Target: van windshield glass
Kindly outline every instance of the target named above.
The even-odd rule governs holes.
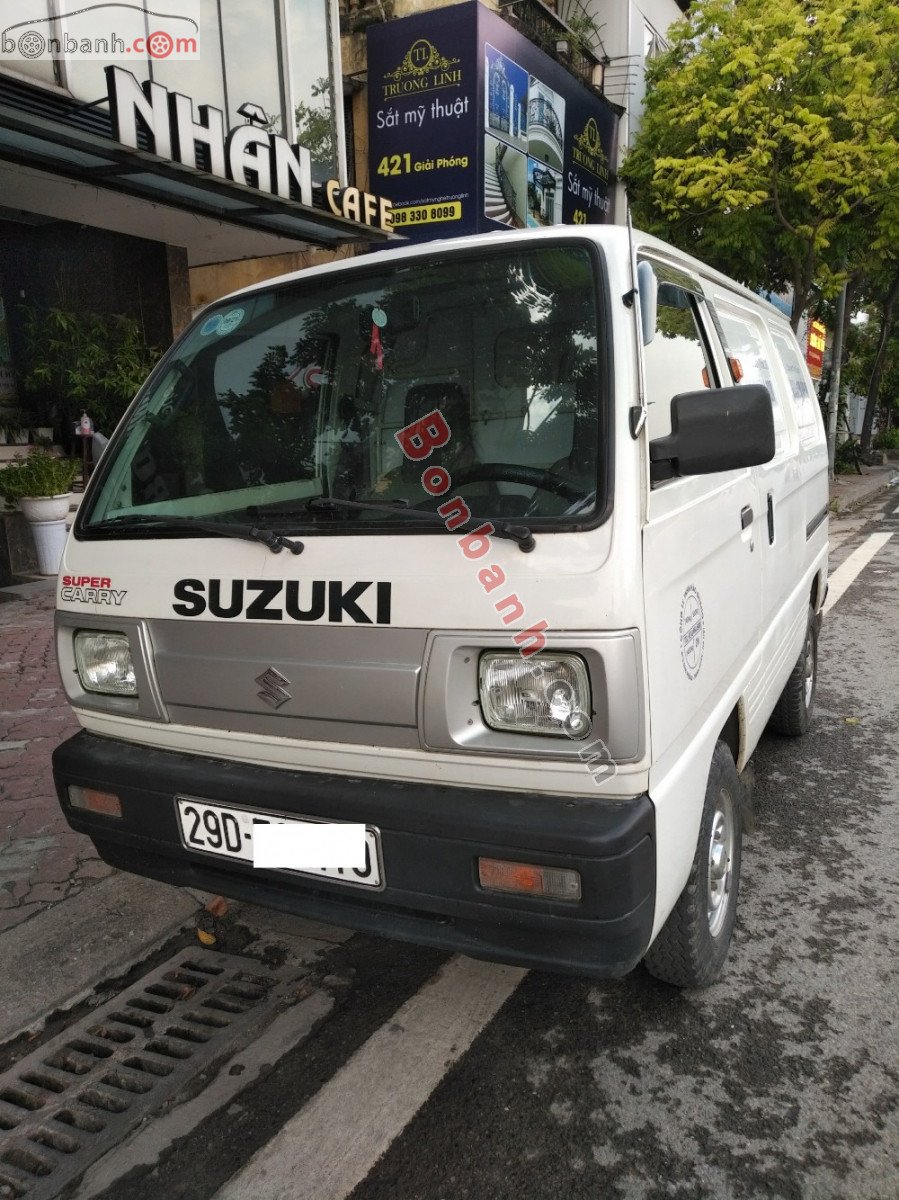
[[[117,520],[134,514],[261,522],[288,529],[346,526],[424,527],[404,510],[434,508],[459,493],[477,516],[582,524],[600,509],[601,417],[599,403],[597,290],[591,254],[581,246],[546,244],[480,255],[399,260],[390,270],[350,270],[265,289],[221,304],[203,316],[174,348],[116,436],[80,531],[128,530],[127,536],[156,536],[153,523]],[[395,434],[437,410],[449,435],[428,459],[419,462],[404,454]],[[422,472],[439,464],[452,481],[442,497],[424,490]],[[321,498],[358,502],[358,507],[321,503]]]

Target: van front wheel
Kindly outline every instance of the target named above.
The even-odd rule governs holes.
[[[720,740],[714,748],[696,852],[686,886],[662,929],[645,956],[644,962],[651,974],[667,983],[686,988],[708,987],[720,974],[728,951],[735,920],[740,876],[742,829],[740,801],[741,785],[729,748]]]
[[[806,636],[801,654],[788,679],[771,717],[771,726],[776,732],[789,736],[802,736],[809,730],[817,680],[818,651],[817,646],[818,619],[810,606],[808,616]]]

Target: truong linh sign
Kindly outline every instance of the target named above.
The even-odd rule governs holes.
[[[578,82],[566,70],[495,14],[474,1],[368,28],[369,105],[369,156],[372,181],[392,200],[395,232],[420,240],[508,228],[609,222],[618,118],[612,106]]]

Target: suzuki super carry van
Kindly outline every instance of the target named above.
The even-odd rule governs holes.
[[[821,416],[802,354],[786,319],[765,300],[662,242],[618,227],[552,228],[393,249],[283,277],[209,306],[159,363],[120,424],[90,483],[66,548],[58,589],[57,644],[63,683],[83,729],[54,753],[55,780],[66,817],[114,867],[363,930],[495,960],[598,977],[619,976],[643,960],[654,975],[680,986],[705,986],[721,972],[734,924],[740,876],[745,768],[766,725],[797,735],[807,730],[816,685],[817,635],[827,578],[827,458]],[[254,867],[254,837],[266,823],[364,825],[364,858],[294,870]]]

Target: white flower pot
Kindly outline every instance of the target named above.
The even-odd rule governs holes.
[[[38,569],[41,574],[52,575],[58,574],[67,536],[66,522],[69,512],[71,492],[51,497],[23,497],[19,499],[19,506],[31,528],[38,559]]]
[[[20,497],[19,504],[22,511],[27,520],[32,523],[39,523],[65,520],[68,516],[72,493],[66,493],[53,496],[31,497]]]
[[[37,522],[31,525],[37,556],[39,573],[45,575],[58,575],[67,537],[66,521]]]

